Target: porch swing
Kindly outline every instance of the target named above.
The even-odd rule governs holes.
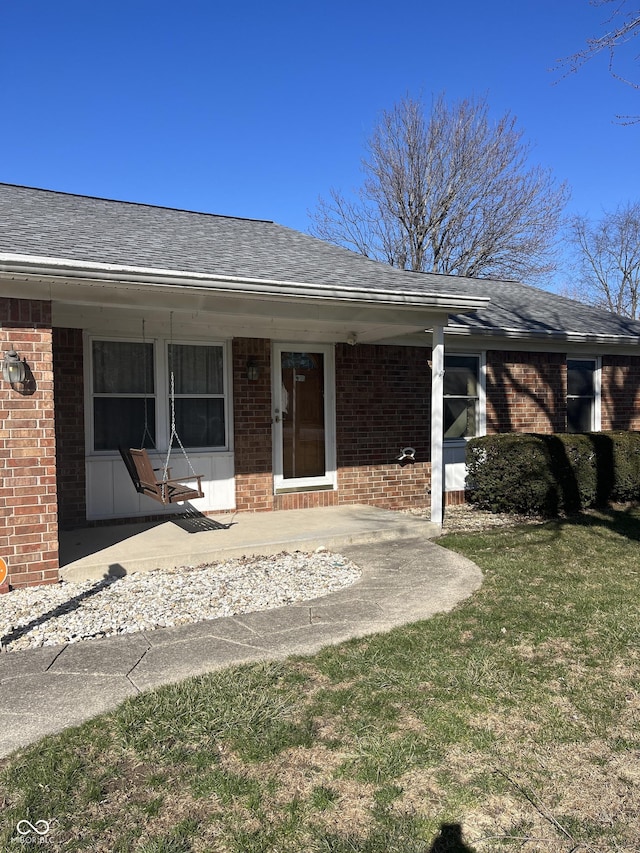
[[[137,492],[147,496],[163,505],[167,505],[204,497],[201,481],[204,475],[196,473],[176,429],[175,406],[175,380],[173,366],[173,312],[170,316],[170,398],[171,430],[169,438],[167,454],[162,469],[154,467],[145,446],[147,437],[155,444],[149,429],[146,396],[144,402],[145,422],[140,448],[120,448],[121,456]],[[170,460],[174,439],[179,446],[189,467],[190,475],[179,480],[170,477]],[[143,343],[146,343],[145,332],[145,322],[143,318]],[[186,484],[196,480],[197,487]],[[161,470],[161,477],[156,476]],[[187,483],[181,481],[186,479]]]

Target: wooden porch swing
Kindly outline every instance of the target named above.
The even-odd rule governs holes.
[[[147,451],[144,447],[147,436],[153,441],[148,424],[147,404],[145,399],[145,425],[140,448],[120,448],[120,453],[137,492],[143,494],[164,505],[196,499],[204,497],[201,481],[204,475],[196,474],[176,429],[175,418],[175,383],[172,359],[172,351],[170,347],[170,396],[171,430],[168,442],[168,450],[163,468],[154,468]],[[189,466],[190,475],[179,480],[171,478],[169,464],[174,440],[177,442]],[[170,318],[170,341],[173,342],[172,312]],[[188,485],[180,480],[196,481],[197,486]],[[145,342],[145,323],[143,318],[143,342]],[[156,476],[161,470],[161,476]]]
[[[197,487],[190,486],[177,480],[168,477],[168,470],[163,471],[162,479],[157,477],[157,472],[161,469],[154,469],[146,448],[122,448],[121,454],[136,489],[140,494],[144,494],[164,505],[181,502],[204,497],[201,482],[203,476],[193,473],[192,477],[182,478],[197,481]]]

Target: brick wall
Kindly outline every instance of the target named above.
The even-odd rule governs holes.
[[[457,490],[453,491],[449,491],[444,493],[444,506],[456,506],[464,504],[467,502],[467,494],[466,490]]]
[[[271,342],[266,339],[234,338],[232,350],[233,376],[234,433],[236,489],[236,507],[242,511],[264,511],[274,509],[272,463],[271,351]],[[259,371],[258,380],[248,380],[246,373],[247,363],[250,359],[255,363]]]
[[[353,347],[341,343],[336,348],[336,397],[337,419],[338,497],[339,503],[365,503],[392,509],[426,504],[430,485],[430,371],[427,363],[431,350],[413,347],[361,345]],[[405,445],[416,449],[416,463],[400,467],[396,458]]]
[[[26,361],[31,372],[23,388],[15,389],[0,379],[0,461],[2,468],[0,487],[0,554],[9,566],[9,584],[14,588],[32,584],[55,582],[58,578],[57,506],[53,382],[51,314],[51,303],[43,301],[0,298],[0,358],[12,345]]]
[[[430,374],[427,363],[429,351],[425,349],[390,346],[336,346],[336,385],[338,490],[321,490],[273,495],[272,458],[271,343],[265,339],[235,339],[233,345],[234,408],[236,487],[236,505],[239,510],[260,511],[329,506],[339,503],[366,503],[388,508],[400,508],[427,502],[430,482],[430,464],[429,460]],[[416,447],[418,462],[401,467],[396,459],[401,448],[408,445]],[[258,381],[246,379],[246,363],[252,358],[261,369]]]
[[[61,530],[86,525],[86,484],[83,363],[83,335],[81,329],[65,328],[53,328],[54,379],[57,481],[58,501],[58,519]]]
[[[339,504],[339,497],[338,492],[333,489],[320,490],[279,494],[274,496],[273,505],[273,509],[278,510],[288,510],[314,508],[332,506]]]
[[[518,432],[534,432],[541,433],[564,432],[566,428],[566,355],[562,353],[488,351],[486,384],[487,404],[487,433]]]
[[[626,356],[602,356],[602,405],[601,409],[602,429],[640,430],[640,357]]]

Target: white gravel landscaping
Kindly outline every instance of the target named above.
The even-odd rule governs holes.
[[[312,554],[299,552],[263,557],[245,557],[214,564],[138,573],[101,581],[67,582],[15,590],[0,597],[0,634],[3,651],[7,651],[78,642],[82,640],[150,630],[274,608],[301,602],[350,586],[360,578],[361,572],[355,565],[340,555],[321,549]]]

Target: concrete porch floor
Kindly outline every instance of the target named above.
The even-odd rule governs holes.
[[[107,574],[128,574],[132,572],[199,564],[248,555],[267,555],[285,551],[311,551],[322,546],[334,550],[351,545],[415,537],[432,538],[440,532],[439,525],[401,512],[384,510],[365,505],[349,505],[336,507],[257,513],[224,514],[212,519],[195,513],[158,522],[123,524],[77,529],[60,532],[60,576],[66,580],[100,579]]]

